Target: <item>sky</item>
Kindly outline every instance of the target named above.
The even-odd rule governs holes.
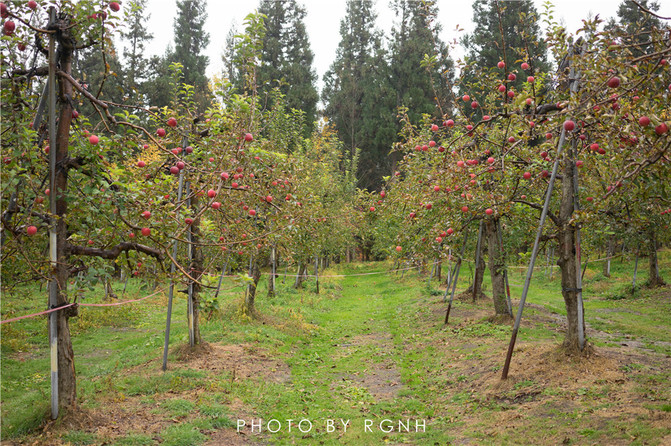
[[[305,22],[314,56],[314,66],[319,80],[318,87],[321,87],[321,79],[335,58],[337,47],[340,40],[339,29],[341,20],[346,14],[346,0],[297,0],[308,10]],[[221,72],[223,65],[221,58],[226,37],[232,27],[242,30],[245,16],[257,8],[260,1],[240,0],[208,0],[207,5],[208,17],[204,28],[210,35],[210,43],[205,53],[209,56],[210,64],[206,74],[211,75]],[[620,0],[552,0],[555,7],[555,19],[563,22],[571,34],[581,27],[581,20],[591,14],[598,14],[604,19],[615,16]],[[164,54],[166,47],[173,42],[173,23],[176,11],[176,0],[149,0],[148,5],[149,18],[147,27],[154,37],[147,49],[149,54]],[[443,29],[441,37],[443,41],[450,43],[473,30],[472,15],[472,0],[438,0],[438,19]],[[389,36],[394,20],[394,15],[389,6],[390,0],[375,0],[378,14],[377,27]],[[659,1],[661,5],[658,14],[667,17],[671,16],[671,1]],[[533,0],[538,11],[543,11],[543,0]],[[455,60],[463,55],[459,48],[451,54]],[[457,32],[457,26],[464,31]]]

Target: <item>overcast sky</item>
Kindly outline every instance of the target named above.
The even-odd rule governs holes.
[[[321,87],[321,79],[334,59],[340,39],[339,32],[340,21],[346,13],[345,0],[298,0],[306,7],[307,15],[305,22],[310,41],[311,48],[315,54],[314,65]],[[204,27],[210,36],[210,43],[206,52],[210,60],[207,74],[221,73],[223,65],[221,59],[226,36],[233,25],[242,30],[244,17],[258,7],[259,1],[239,0],[208,0],[207,5],[208,18]],[[555,10],[555,19],[563,21],[571,34],[581,27],[581,20],[591,14],[599,14],[604,19],[615,16],[620,0],[554,0]],[[148,48],[149,54],[164,54],[166,47],[173,41],[173,24],[176,8],[176,0],[149,0],[148,11],[150,15],[148,27],[155,37]],[[446,42],[450,42],[473,30],[472,17],[472,0],[438,0],[438,21],[442,24],[443,30],[441,38]],[[387,0],[375,0],[378,16],[377,27],[383,30],[388,37],[395,18]],[[658,1],[661,5],[659,14],[667,17],[671,16],[671,0]],[[537,10],[542,11],[542,0],[534,0]],[[451,55],[455,60],[463,55],[459,50]],[[465,31],[456,32],[457,25]]]

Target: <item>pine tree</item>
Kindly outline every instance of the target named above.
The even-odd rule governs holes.
[[[149,59],[145,57],[146,49],[146,43],[154,38],[152,33],[148,32],[146,24],[151,15],[146,12],[147,0],[130,0],[125,10],[127,27],[127,31],[121,34],[126,44],[124,47],[123,54],[125,61],[125,72],[126,74],[124,82],[126,89],[126,94],[135,102],[143,102],[145,99],[142,94],[142,85],[149,77]]]
[[[294,0],[262,0],[259,7],[259,13],[266,15],[264,22],[265,31],[261,61],[257,71],[257,80],[260,93],[268,100],[272,97],[269,91],[278,86],[280,91],[285,97],[287,108],[301,110],[305,113],[305,137],[309,136],[314,128],[317,112],[318,93],[315,85],[316,75],[312,67],[314,55],[310,47],[304,22],[306,10]],[[272,108],[272,102],[267,105]]]
[[[631,50],[633,57],[638,57],[647,52],[652,48],[651,41],[653,37],[650,33],[652,29],[661,27],[661,22],[658,18],[647,13],[642,10],[633,2],[624,0],[619,6],[617,12],[618,22],[611,18],[606,28],[613,29],[617,29],[622,35],[626,45],[639,45]],[[656,1],[640,0],[640,4],[646,9],[655,12],[659,10],[659,5]]]
[[[465,36],[462,43],[466,51],[466,66],[462,74],[462,85],[477,86],[476,73],[484,69],[496,70],[500,61],[506,62],[505,72],[517,70],[522,61],[528,63],[531,67],[529,71],[516,76],[516,80],[508,85],[511,88],[519,90],[529,74],[547,73],[550,67],[547,58],[547,46],[541,37],[537,11],[532,1],[528,0],[516,1],[484,0],[476,0],[473,4],[473,14],[474,32]],[[462,93],[476,93],[471,87],[468,92],[462,89]],[[500,70],[494,73],[503,79],[503,74]]]
[[[437,2],[433,0],[419,2],[411,0],[396,0],[392,5],[398,21],[392,31],[391,56],[392,83],[396,94],[397,106],[408,106],[408,114],[412,122],[419,122],[421,115],[427,113],[439,118],[451,110],[450,89],[453,73],[453,63],[448,54],[447,47],[438,37],[441,27],[436,21]]]
[[[341,40],[337,51],[336,58],[324,77],[324,89],[322,93],[322,99],[326,105],[325,115],[336,130],[340,139],[344,144],[348,159],[355,158],[356,150],[361,149],[357,175],[359,187],[373,189],[378,187],[383,176],[389,175],[393,161],[388,154],[396,137],[395,110],[395,98],[391,88],[389,67],[386,61],[386,54],[382,48],[382,35],[375,27],[376,16],[372,0],[348,0],[346,17],[341,21],[340,30]]]
[[[183,82],[195,87],[201,109],[207,107],[210,95],[206,71],[209,61],[209,57],[203,54],[209,42],[209,34],[204,31],[204,25],[207,18],[207,0],[177,0],[177,14],[174,21],[174,38],[175,46],[174,51],[170,56],[170,61],[180,63],[183,67]]]

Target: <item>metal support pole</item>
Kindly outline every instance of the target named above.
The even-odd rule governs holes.
[[[479,228],[478,233],[478,238],[476,246],[476,250],[475,267],[473,283],[473,302],[475,302],[477,298],[476,293],[476,284],[478,280],[478,274],[479,264],[481,252],[481,241],[482,237],[484,220],[480,220]]]
[[[217,288],[215,292],[214,298],[216,299],[218,296],[224,276],[225,276],[228,264],[228,255],[227,255],[218,283]]]
[[[188,290],[187,307],[187,317],[189,337],[189,343],[190,347],[195,347],[194,318],[193,293],[193,280],[189,279],[187,290]],[[193,244],[193,235],[191,225],[188,226],[187,233],[187,243],[188,263],[191,267],[193,260],[194,253]],[[187,182],[186,188],[187,198],[187,208],[191,210],[191,196],[190,183]],[[193,276],[193,272],[190,268],[189,273]]]
[[[52,216],[57,215],[56,167],[57,144],[56,125],[56,84],[55,77],[57,60],[56,59],[56,39],[55,34],[50,34],[49,43],[49,78],[48,82],[49,122],[49,139],[51,148],[49,153],[50,193],[50,212]],[[58,358],[58,312],[54,311],[49,315],[49,333],[51,376],[51,418],[56,419],[59,413]],[[50,219],[49,236],[49,244],[50,260],[52,271],[49,286],[49,308],[55,308],[58,304],[59,285],[56,270],[58,263],[58,251],[57,218],[53,217]],[[56,19],[55,8],[50,6],[50,25],[54,24]]]
[[[584,322],[584,312],[582,294],[582,282],[581,259],[581,235],[580,226],[578,223],[575,228],[576,246],[576,295],[577,303],[578,325],[578,331],[579,347],[582,352],[585,345]],[[574,211],[577,215],[580,209],[579,202],[579,187],[578,183],[579,177],[575,157],[576,142],[574,140],[569,155],[570,161],[572,165],[574,177],[573,179],[574,189]],[[576,76],[572,69],[571,77]],[[609,268],[610,266],[610,258],[609,260]]]
[[[455,265],[455,269],[452,280],[452,284],[451,295],[449,300],[444,323],[448,325],[449,317],[458,279],[461,264],[465,251],[467,245],[468,237],[468,230],[465,230],[464,242],[461,251],[460,256]],[[449,284],[448,287],[449,290]]]
[[[174,277],[171,280],[169,289],[167,314],[165,338],[164,347],[162,368],[163,372],[167,370],[167,361],[169,344],[173,297],[174,295]],[[184,171],[181,171],[179,177],[177,202],[181,202],[182,198],[184,185]],[[173,243],[173,249],[172,256],[175,262],[177,261],[178,248],[177,239]],[[176,270],[176,265],[172,262],[171,269],[171,276],[174,276]]]
[[[545,196],[545,200],[532,252],[518,309],[502,373],[502,379],[507,379],[515,343],[521,321],[525,303],[529,288],[534,266],[540,245],[540,239],[542,235],[544,225],[548,212],[552,195],[553,188],[556,180],[560,160],[566,138],[566,131],[562,126],[556,157],[551,176]],[[571,85],[570,89],[572,94],[576,92],[578,86],[577,79],[571,79]],[[572,47],[569,51],[569,60],[573,53]]]
[[[315,268],[316,288],[316,292],[318,295],[320,291],[319,288],[319,270],[318,255],[315,255]]]

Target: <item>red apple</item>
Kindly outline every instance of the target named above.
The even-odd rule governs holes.
[[[497,63],[497,67],[500,69],[504,69],[505,67],[505,63],[504,61],[500,61]]]
[[[446,120],[448,121],[445,121],[447,127],[453,127],[455,124],[454,120],[450,119]],[[670,91],[671,89],[671,84],[670,86]]]
[[[528,180],[529,179],[531,178],[531,173],[527,171],[523,173],[523,178]]]
[[[506,90],[506,89],[505,85],[499,85],[498,87],[498,91],[501,92],[505,92]]]
[[[654,128],[657,135],[661,135],[660,136],[664,134],[668,131],[668,126],[665,124],[667,123],[662,123]]]
[[[185,163],[183,161],[179,161],[176,163],[176,167],[180,170],[183,170],[185,167]]]
[[[229,174],[226,172],[222,172],[221,174],[221,178],[225,180],[227,180],[229,178]]]
[[[611,77],[607,82],[607,85],[611,88],[617,88],[620,84],[620,80],[617,76],[613,76],[615,77]]]
[[[151,212],[147,210],[147,211],[142,212],[141,216],[146,219],[149,219],[151,216]]]
[[[589,196],[591,197],[587,197],[586,199],[588,202],[592,202],[593,201],[593,197]]]
[[[256,211],[254,209],[250,209],[252,210],[249,210],[249,214],[250,216],[254,216],[256,215]]]
[[[470,96],[466,94],[466,95],[463,96],[462,99],[464,102],[468,102],[470,100]]]
[[[165,129],[162,128],[158,128],[156,132],[156,133],[159,137],[163,137],[167,134],[166,133]]]
[[[571,120],[566,120],[563,124],[563,126],[564,130],[569,131],[573,131],[575,128],[575,123]]]
[[[188,146],[185,148],[185,152],[189,154],[191,154],[193,151],[194,150],[192,146]]]
[[[238,188],[239,184],[236,182],[232,182],[231,185],[232,188]]]
[[[386,192],[384,190],[380,192],[380,196],[383,198],[387,197],[386,196]]]
[[[0,3],[0,17],[4,19],[5,18],[7,18],[9,14],[5,3]]]
[[[460,209],[465,213],[468,212],[469,209],[468,206],[464,206]]]
[[[533,102],[532,98],[527,98],[525,101],[526,105],[531,106]]]
[[[483,121],[488,121],[492,118],[488,115],[484,115],[483,117]]]
[[[37,232],[38,231],[36,226],[31,225],[26,228],[26,231],[27,235],[32,236],[36,234]]]
[[[138,160],[137,166],[141,168],[145,167],[146,165],[146,163],[144,161],[140,160],[139,162]]]
[[[176,127],[177,125],[177,121],[174,117],[170,117],[167,121],[167,125],[171,127]]]
[[[439,192],[441,188],[439,187],[441,186],[436,185],[435,187],[434,185],[434,190],[435,192]]]
[[[492,215],[494,211],[492,210],[494,209],[489,208],[485,210],[486,215]]]
[[[524,70],[528,70],[530,67],[528,63],[524,62],[521,64],[521,68]]]
[[[508,76],[508,80],[511,81],[515,81],[516,79],[516,75],[514,73],[510,73]]]
[[[99,140],[99,138],[95,135],[91,135],[89,138],[89,142],[94,145],[98,144]]]
[[[120,9],[120,7],[119,3],[115,2],[111,2],[109,5],[111,10],[118,12]]]
[[[253,140],[253,135],[250,133],[246,133],[244,137],[245,141],[248,142],[252,142]]]
[[[217,192],[215,190],[211,189],[209,189],[207,193],[208,197],[210,198],[214,198],[217,194]]]
[[[599,146],[598,143],[594,143],[590,145],[590,149],[593,151],[597,151],[599,150]]]
[[[450,235],[454,233],[454,230],[451,228],[448,228],[446,232],[449,236]]]
[[[15,29],[15,23],[11,20],[9,20],[4,23],[3,27],[3,31],[5,35],[10,36],[14,33]]]
[[[496,160],[492,157],[489,157],[487,160],[487,161],[489,164],[493,164],[495,161]]]
[[[176,166],[172,166],[170,169],[170,173],[174,175],[178,175],[180,173],[180,169]]]
[[[552,139],[553,136],[552,133],[548,133],[550,132],[546,133],[546,139]]]
[[[396,248],[395,248],[397,252],[401,252],[402,251],[402,247],[400,246],[396,246]]]
[[[435,241],[438,243],[442,243],[443,240],[442,237],[438,236],[440,237],[436,237]]]
[[[144,227],[141,230],[141,234],[144,236],[148,236],[152,233],[151,232],[150,228]]]
[[[189,217],[185,218],[185,221],[186,225],[191,225],[193,223],[193,219]]]
[[[433,132],[437,132],[439,129],[438,125],[434,124],[431,127],[431,131]]]
[[[269,195],[265,197],[265,201],[269,203],[273,201],[273,197],[270,195]]]
[[[515,142],[515,138],[512,136],[511,135],[508,139],[509,144],[510,143],[514,143]]]
[[[471,107],[474,109],[476,109],[478,106],[479,105],[477,101],[473,101],[471,104]]]
[[[527,81],[529,83],[533,83],[535,82],[535,78],[532,76],[528,76]]]

